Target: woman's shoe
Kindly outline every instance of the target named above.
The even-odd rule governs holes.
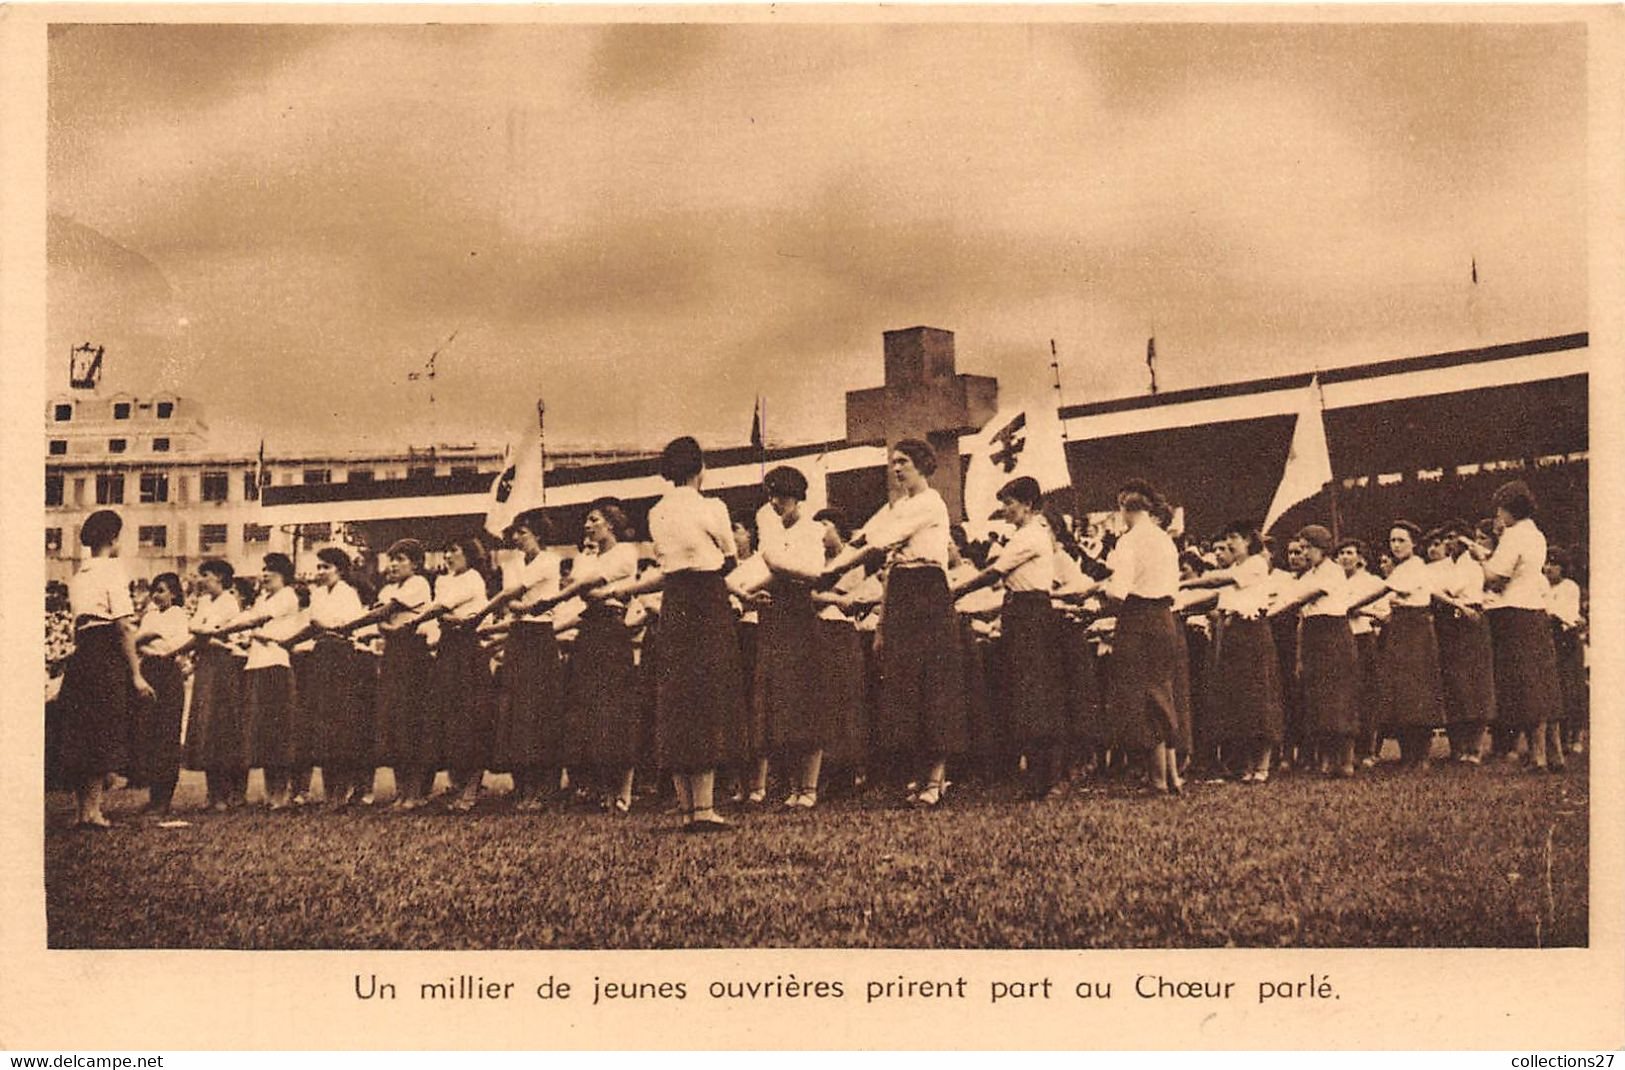
[[[931,808],[940,804],[945,795],[949,785],[947,781],[934,781],[929,783],[917,793],[910,797],[911,804],[917,807],[926,808]]]

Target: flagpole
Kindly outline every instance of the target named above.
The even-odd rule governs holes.
[[[1327,459],[1331,474],[1329,485],[1330,494],[1329,498],[1334,544],[1341,539],[1338,487],[1339,480],[1336,474],[1335,467],[1331,465],[1329,435],[1327,435]],[[1315,387],[1320,410],[1323,431],[1326,426],[1326,410],[1323,387],[1319,380],[1319,372],[1317,368],[1313,382]]]
[[[538,397],[537,404],[539,465],[538,472],[538,479],[540,483],[540,501],[545,507],[546,499],[545,459],[546,455],[545,444],[545,428],[544,424],[545,406],[544,400]]]

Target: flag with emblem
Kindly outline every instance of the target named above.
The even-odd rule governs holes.
[[[526,511],[543,505],[545,445],[543,435],[544,405],[538,400],[536,424],[506,448],[502,469],[493,481],[490,492],[485,527],[488,533],[500,537],[516,517]]]
[[[961,448],[968,458],[965,480],[965,505],[968,524],[978,529],[983,527],[997,508],[997,493],[1008,481],[1024,476],[1035,478],[1045,493],[1060,489],[1070,484],[1058,411],[1051,405],[1001,409],[977,434],[962,441]]]

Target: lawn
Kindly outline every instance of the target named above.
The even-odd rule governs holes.
[[[1279,776],[1266,786],[1194,782],[1182,801],[1139,795],[1125,785],[1079,787],[1063,801],[1025,803],[1008,786],[957,789],[936,813],[909,812],[881,791],[826,802],[813,812],[741,811],[733,834],[699,837],[676,834],[649,798],[624,818],[562,806],[541,814],[517,814],[496,794],[469,815],[385,810],[181,813],[189,827],[165,829],[134,814],[145,793],[113,793],[110,831],[73,831],[68,797],[47,796],[45,857],[49,942],[52,947],[315,948],[460,948],[882,947],[977,948],[1576,946],[1588,941],[1588,762],[1581,756],[1564,776],[1534,776],[1503,762],[1476,769],[1438,766],[1423,775],[1384,765],[1348,783],[1305,774]],[[201,779],[185,774],[176,806],[201,803]]]

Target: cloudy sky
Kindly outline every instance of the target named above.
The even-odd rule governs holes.
[[[1577,26],[1007,25],[943,26],[57,26],[50,37],[49,288],[52,360],[87,338],[108,346],[107,388],[175,391],[204,400],[220,437],[295,446],[502,439],[545,396],[551,441],[656,444],[685,431],[716,445],[744,442],[756,394],[769,397],[769,438],[790,441],[841,436],[843,391],[880,382],[882,330],[924,323],[957,332],[960,370],[998,375],[1008,396],[1045,389],[1050,338],[1060,347],[1068,403],[1143,392],[1145,338],[1155,332],[1164,389],[1586,329],[1585,35]],[[435,398],[406,378],[455,332],[438,361]]]

